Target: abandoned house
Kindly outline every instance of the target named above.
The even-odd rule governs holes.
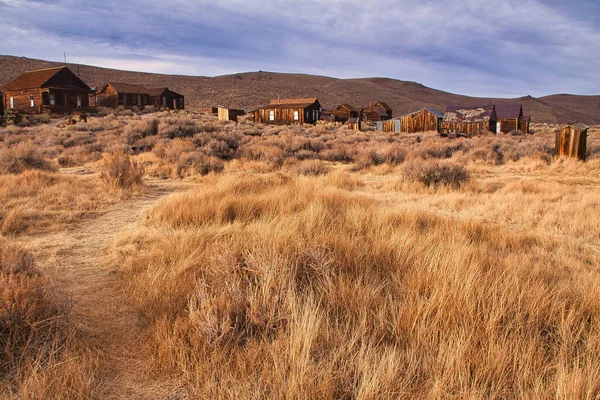
[[[355,118],[349,118],[345,124],[345,126],[347,126],[349,130],[353,130],[360,131],[361,129],[361,119],[357,117]]]
[[[185,108],[184,96],[165,87],[163,88],[157,88],[149,90],[150,98],[150,104],[158,108],[166,108],[174,110],[181,109]]]
[[[431,131],[435,131],[440,132],[443,118],[443,114],[431,108],[423,108],[423,109],[389,120],[381,121],[377,122],[377,129],[386,132],[398,132],[411,133]]]
[[[222,106],[218,106],[217,108],[217,112],[218,120],[221,121],[237,121],[239,116],[241,116],[245,114],[244,110],[235,108]]]
[[[103,107],[113,108],[117,108],[118,106],[131,107],[135,106],[143,109],[145,106],[150,104],[150,91],[141,85],[135,85],[113,82],[109,82],[93,95],[94,100],[92,104]]]
[[[321,107],[317,98],[294,98],[292,99],[284,99],[272,100],[269,105],[260,108],[253,112],[253,119],[255,122],[269,124],[283,124],[306,123],[315,124],[320,118]]]
[[[441,133],[444,134],[455,134],[469,136],[490,132],[496,132],[496,114],[494,105],[486,105],[484,106],[449,106],[444,114]]]
[[[497,121],[496,133],[509,133],[515,130],[519,130],[525,133],[529,133],[530,117],[523,115],[522,105],[518,104],[496,104],[495,106]]]
[[[362,108],[358,108],[347,104],[342,104],[334,109],[323,111],[321,119],[327,121],[332,122],[336,122],[347,123],[351,119],[362,118]]]
[[[362,113],[362,119],[365,121],[381,121],[391,119],[393,116],[393,112],[390,106],[383,102],[377,102],[374,104],[371,102],[369,102],[368,106],[364,107]]]
[[[587,137],[588,127],[581,123],[569,123],[561,129],[556,131],[555,154],[558,157],[565,157],[574,158],[585,161],[587,149]]]
[[[89,96],[93,90],[69,69],[65,66],[52,68],[29,71],[25,72],[2,88],[4,95],[4,108],[8,111],[18,111],[26,113],[67,113],[77,110],[84,110],[89,108]]]

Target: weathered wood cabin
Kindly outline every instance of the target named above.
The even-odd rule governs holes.
[[[165,87],[163,88],[149,89],[150,99],[150,104],[158,108],[162,107],[174,110],[180,109],[184,109],[185,105],[184,96]]]
[[[357,117],[357,118],[349,118],[345,124],[348,128],[349,130],[353,130],[360,131],[361,129],[361,119]]]
[[[4,95],[4,108],[8,111],[19,111],[25,113],[68,113],[77,110],[85,110],[89,108],[89,96],[92,91],[79,77],[66,67],[56,67],[47,69],[34,70],[25,72],[2,88]]]
[[[348,104],[342,104],[334,109],[328,110],[322,112],[322,119],[331,122],[336,122],[347,123],[351,119],[362,118],[362,108],[358,108]]]
[[[245,114],[244,110],[220,106],[217,109],[218,120],[223,121],[237,121],[239,116],[241,116]]]
[[[0,121],[1,123],[4,113],[4,95],[2,91],[0,91]]]
[[[317,98],[296,98],[294,99],[283,99],[271,100],[270,104],[260,108],[253,112],[253,120],[258,123],[273,124],[292,124],[296,123],[300,124],[305,123],[315,124],[320,119],[321,106]]]
[[[484,105],[486,106],[472,107],[449,106],[444,114],[441,133],[444,134],[452,134],[452,133],[470,136],[496,131],[496,114],[494,105]]]
[[[585,161],[587,149],[587,137],[588,127],[581,123],[570,123],[561,129],[556,131],[555,154],[558,157],[567,157],[574,158]]]
[[[113,82],[109,82],[94,94],[94,104],[97,106],[112,108],[117,108],[118,106],[131,107],[135,106],[142,108],[150,104],[150,91],[141,85],[135,85]]]
[[[421,110],[411,113],[389,120],[377,122],[377,129],[386,132],[398,132],[411,133],[431,131],[441,132],[441,127],[443,118],[443,114],[431,108],[424,108]]]
[[[523,115],[522,105],[518,104],[496,104],[495,106],[497,121],[496,133],[509,133],[514,130],[519,130],[525,133],[529,133],[529,129],[530,117]]]
[[[367,107],[363,107],[362,114],[362,119],[365,121],[374,121],[374,122],[386,120],[393,118],[393,111],[390,106],[383,102],[378,101],[374,104],[370,101]]]

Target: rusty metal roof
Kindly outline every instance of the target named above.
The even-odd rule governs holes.
[[[2,88],[6,91],[21,90],[39,88],[41,87],[53,77],[67,67],[63,66],[64,67],[58,67],[43,69],[28,71],[25,72],[15,79]]]
[[[275,99],[270,101],[269,105],[297,105],[302,104],[311,105],[317,101],[317,98],[290,98],[288,99]]]
[[[135,94],[142,94],[149,95],[150,91],[142,85],[135,85],[123,83],[115,82],[109,82],[108,85],[112,86],[118,93]]]
[[[522,105],[518,104],[496,104],[495,107],[497,118],[512,118],[516,119],[522,116]]]
[[[347,122],[347,124],[349,124],[358,123],[360,120],[360,118],[349,118]]]
[[[486,122],[490,121],[491,117],[495,110],[494,105],[486,105],[484,106],[473,107],[457,106],[448,106],[443,118],[443,122]]]
[[[442,113],[432,108],[429,108],[425,107],[420,110],[402,115],[402,116],[394,118],[392,119],[400,119],[404,117],[412,115],[417,114],[425,110],[426,110],[433,114],[437,117],[439,118],[443,118],[445,116]]]

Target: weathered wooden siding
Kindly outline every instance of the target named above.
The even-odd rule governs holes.
[[[41,112],[42,101],[41,96],[41,88],[36,88],[34,89],[30,89],[14,91],[5,91],[5,107],[7,111],[13,110],[28,113],[37,113]],[[35,106],[31,107],[31,95]],[[13,107],[11,107],[11,97],[13,100]]]
[[[587,130],[583,130],[583,131],[571,126],[567,126],[556,132],[555,155],[558,157],[563,156],[565,157],[576,158],[580,160],[585,161],[587,149]]]
[[[95,95],[95,102],[96,106],[106,107],[111,108],[115,108],[119,105],[118,98],[118,93],[114,88],[109,85],[102,92]]]
[[[400,121],[400,132],[411,133],[431,131],[440,131],[440,126],[441,118],[432,113],[428,110],[422,110],[418,112],[398,118]]]
[[[230,109],[219,107],[218,110],[218,120],[225,121],[237,121],[238,117],[244,114],[244,110],[234,109]]]
[[[521,130],[523,132],[528,134],[530,131],[530,121],[526,120],[520,120],[519,123],[519,130]]]
[[[519,119],[517,118],[504,118],[500,119],[499,117],[498,122],[500,125],[500,131],[504,133],[509,133],[514,130],[518,130],[519,128]]]
[[[254,114],[254,121],[258,123],[273,124],[316,123],[319,117],[319,110],[318,106],[314,105],[306,108],[268,108],[259,108]],[[296,111],[298,114],[298,120],[294,118]],[[271,119],[271,112],[273,112],[273,119]]]
[[[470,137],[475,135],[482,134],[489,132],[495,132],[496,123],[488,121],[476,122],[447,122],[443,121],[442,124],[442,132],[446,134],[453,133],[463,134]]]

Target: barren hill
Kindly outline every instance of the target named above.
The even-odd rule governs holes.
[[[70,68],[92,87],[102,85],[109,81],[116,81],[144,85],[150,88],[166,86],[185,95],[188,109],[197,110],[219,104],[229,105],[250,110],[266,103],[279,95],[283,97],[318,97],[323,107],[332,107],[343,102],[358,105],[366,105],[370,100],[387,102],[394,110],[394,115],[401,115],[427,106],[443,111],[447,105],[476,105],[480,104],[518,102],[523,104],[525,114],[531,115],[533,122],[561,123],[575,120],[588,124],[600,124],[600,96],[585,96],[561,94],[537,98],[529,96],[513,99],[478,98],[449,93],[429,88],[418,83],[384,78],[342,79],[311,75],[274,73],[262,71],[212,77],[154,74],[110,69],[85,65],[69,64]],[[0,88],[26,70],[57,66],[61,63],[11,56],[0,56]]]

